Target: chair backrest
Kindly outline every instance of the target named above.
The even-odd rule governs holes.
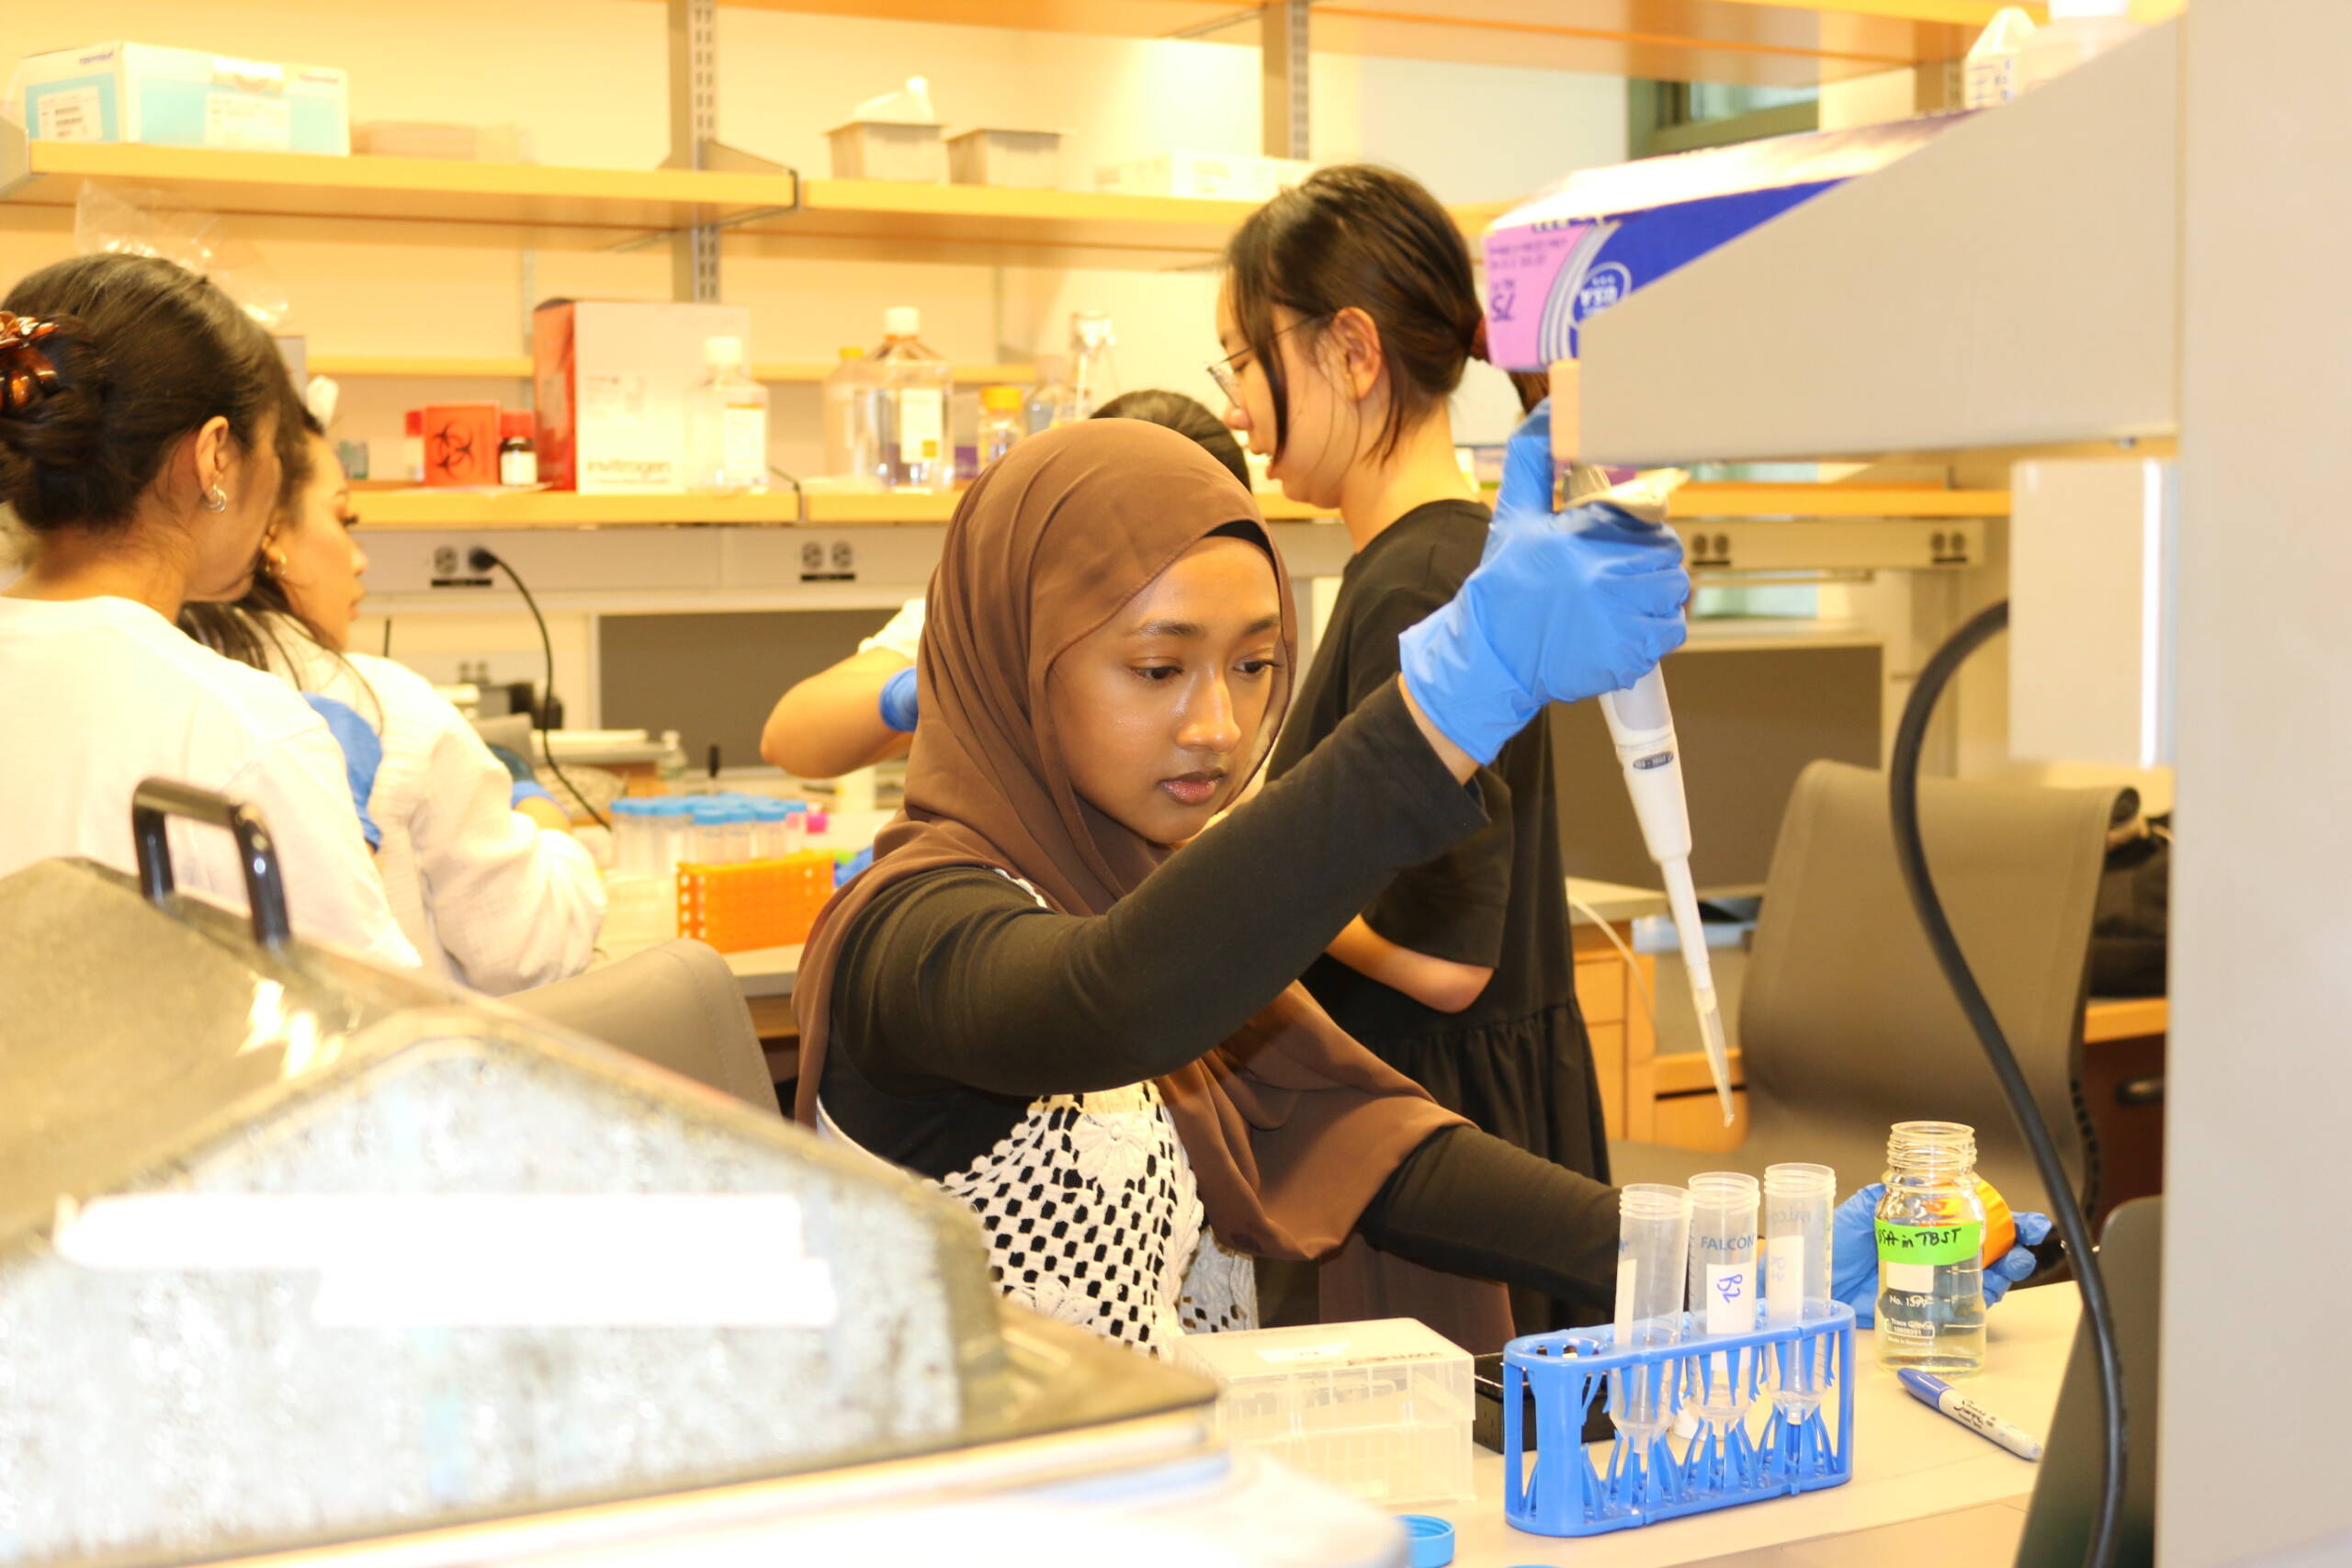
[[[677,940],[647,949],[565,981],[511,995],[504,1002],[649,1060],[776,1115],[782,1112],[765,1058],[737,980],[720,954],[703,942]]]
[[[1741,1163],[1802,1158],[1836,1166],[1843,1189],[1878,1179],[1892,1122],[1929,1119],[1968,1122],[1977,1129],[1980,1169],[2018,1209],[2047,1209],[2042,1187],[1995,1078],[1917,921],[1895,860],[1885,773],[1819,761],[1802,773],[1789,804],[1771,863],[1739,1014],[1752,1131]],[[2019,1060],[2078,1192],[2095,1181],[2096,1158],[2077,1113],[2076,1089],[2090,924],[2116,791],[1928,779],[1920,784],[1920,814],[1930,871],[1965,955]]]

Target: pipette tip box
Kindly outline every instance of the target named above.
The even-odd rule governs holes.
[[[1471,1430],[1474,1409],[1471,1356],[1417,1320],[1385,1320],[1187,1336],[1177,1348],[1176,1359],[1220,1382],[1216,1421],[1222,1437],[1374,1503],[1389,1506],[1449,1502],[1472,1495]]]

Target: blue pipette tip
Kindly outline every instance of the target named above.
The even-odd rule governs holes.
[[[1455,1551],[1454,1529],[1449,1521],[1431,1515],[1405,1515],[1398,1517],[1408,1535],[1410,1565],[1414,1568],[1444,1568],[1453,1561]]]

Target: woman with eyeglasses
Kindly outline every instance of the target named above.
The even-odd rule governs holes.
[[[1268,766],[1270,779],[1288,773],[1400,671],[1399,636],[1451,599],[1480,560],[1491,514],[1458,466],[1447,405],[1470,358],[1484,356],[1483,316],[1466,244],[1447,212],[1423,186],[1394,172],[1357,164],[1322,169],[1252,214],[1230,243],[1216,321],[1226,357],[1210,369],[1231,405],[1226,418],[1292,499],[1339,510],[1354,547],[1331,616]],[[1302,977],[1309,991],[1347,1032],[1481,1129],[1589,1178],[1608,1179],[1607,1141],[1589,1042],[1577,1003],[1547,721],[1540,712],[1477,777],[1490,825],[1436,858],[1396,874]],[[1565,1326],[1565,1304],[1521,1289],[1511,1303],[1519,1333]],[[1304,1317],[1306,1280],[1263,1278],[1271,1316]]]

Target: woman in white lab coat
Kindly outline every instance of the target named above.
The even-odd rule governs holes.
[[[262,540],[260,570],[247,593],[234,604],[191,605],[181,622],[191,636],[232,658],[273,672],[293,686],[345,704],[380,738],[381,756],[367,795],[367,812],[381,837],[376,861],[393,914],[429,969],[485,992],[503,994],[567,978],[588,966],[600,931],[605,901],[596,868],[547,790],[514,781],[461,715],[420,675],[393,660],[348,650],[348,635],[362,599],[366,558],[356,541],[350,489],[333,448],[313,422],[307,428],[308,480],[294,490]]]
[[[398,966],[416,964],[369,863],[337,746],[319,716],[285,686],[192,645],[171,623],[188,599],[242,592],[285,476],[303,461],[295,395],[272,340],[217,288],[187,269],[156,259],[107,254],[76,257],[27,275],[0,299],[0,494],[31,544],[28,568],[0,596],[0,875],[43,858],[82,855],[125,871],[134,868],[130,797],[141,780],[161,775],[234,798],[256,809],[275,840],[295,931]],[[244,891],[232,840],[219,829],[174,823],[171,833],[177,886],[217,903],[242,909]]]

